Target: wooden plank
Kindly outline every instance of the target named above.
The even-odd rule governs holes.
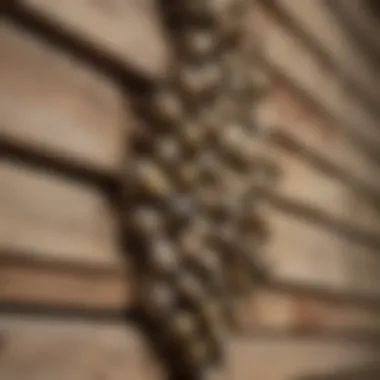
[[[379,339],[380,327],[379,312],[355,306],[321,298],[314,298],[309,296],[265,288],[254,290],[248,299],[241,305],[242,309],[236,313],[240,331],[249,335],[262,332],[266,332],[275,337],[277,333],[295,334],[300,333],[313,334],[325,336],[329,334],[344,337],[344,333],[349,337],[359,338],[363,333],[362,337]]]
[[[132,273],[127,271],[122,272],[83,271],[83,269],[32,265],[2,261],[0,265],[0,305],[17,307],[40,308],[44,310],[66,310],[74,315],[89,312],[118,316],[133,308],[133,295]],[[298,294],[294,292],[264,287],[260,287],[241,302],[235,314],[236,326],[240,334],[251,335],[269,334],[273,336],[294,333],[319,334],[340,338],[365,339],[363,340],[379,339],[380,327],[379,311],[353,304],[323,298]]]
[[[85,270],[74,267],[65,267],[58,265],[52,267],[48,265],[27,265],[22,262],[14,262],[0,261],[0,304],[18,307],[39,307],[52,310],[57,309],[63,309],[81,311],[97,311],[107,313],[122,313],[123,309],[128,309],[132,301],[131,275],[116,270],[108,272]]]
[[[248,339],[236,339],[231,341],[229,348],[227,375],[221,379],[230,379],[249,380],[253,379],[280,380],[292,380],[318,374],[366,365],[372,366],[378,363],[379,351],[364,345],[360,345],[353,343],[307,339],[272,340]]]
[[[380,260],[375,251],[355,244],[339,236],[334,232],[274,210],[268,210],[267,218],[271,231],[271,238],[264,250],[263,257],[267,262],[272,277],[280,281],[298,284],[299,287],[324,289],[331,292],[356,294],[360,296],[379,297],[377,282],[380,266]],[[292,137],[324,158],[339,165],[367,184],[376,186],[369,163],[358,151],[353,142],[346,139],[343,133],[312,108],[300,97],[281,81],[276,81],[269,92],[259,105],[257,116],[264,125],[276,126],[279,131]],[[278,194],[309,205],[337,218],[375,231],[378,215],[362,195],[356,193],[339,180],[326,175],[289,150],[282,150],[277,147],[270,147],[270,153],[281,167],[281,177],[277,187],[274,191]],[[279,325],[289,329],[294,322],[295,329],[302,328],[303,321],[298,320],[297,311],[307,309],[308,316],[314,314],[316,321],[313,329],[311,321],[307,322],[307,329],[313,330],[318,325],[326,327],[337,322],[341,328],[344,324],[347,317],[353,327],[356,316],[365,324],[366,316],[359,311],[349,310],[341,306],[336,307],[320,300],[315,304],[312,298],[304,300],[292,294],[273,294],[269,297],[258,295],[256,308],[255,301],[243,303],[243,309],[252,306],[254,311],[247,313],[241,312],[240,315],[245,316],[250,330],[257,324],[269,327]],[[258,320],[260,313],[264,313],[262,323]],[[283,62],[288,58],[284,55]]]
[[[0,24],[0,48],[2,59],[0,70],[0,137],[20,144],[69,161],[84,166],[104,172],[118,173],[124,156],[126,132],[131,124],[128,102],[118,85],[105,76],[95,72],[91,68],[38,40],[28,33],[17,29],[3,19]]]
[[[311,148],[322,156],[340,165],[344,166],[354,174],[359,174],[363,175],[363,169],[370,164],[362,156],[360,151],[354,142],[346,138],[343,128],[339,129],[335,123],[324,115],[320,113],[314,108],[292,88],[281,80],[281,78],[276,78],[270,90],[264,98],[260,101],[257,111],[257,116],[264,125],[269,125],[274,126],[280,131],[294,138],[306,146]]]
[[[117,218],[111,206],[102,192],[96,188],[57,177],[44,171],[32,170],[21,165],[12,164],[4,161],[0,163],[0,181],[1,185],[0,200],[0,252],[7,252],[11,255],[20,256],[44,261],[49,261],[115,268],[121,263],[121,254],[118,242]]]
[[[132,66],[153,77],[161,77],[167,70],[169,54],[162,26],[160,22],[155,0],[129,0],[125,1],[113,0],[93,0],[67,1],[63,4],[59,1],[35,0],[23,0],[22,2],[29,10],[48,18],[52,24],[77,36],[90,44],[103,53],[122,62],[127,66]]]
[[[349,210],[350,201],[355,195],[352,189],[337,179],[327,176],[322,172],[315,169],[296,155],[292,155],[291,152],[275,148],[271,150],[271,158],[275,159],[279,164],[281,168],[281,179],[274,191],[279,194],[289,197],[298,201],[305,202],[314,206],[344,220],[348,220],[350,216],[350,208]]]
[[[372,175],[374,169],[369,160],[362,156],[353,142],[344,137],[344,133],[310,107],[306,102],[284,84],[279,81],[274,83],[269,93],[260,103],[257,112],[258,119],[265,125],[275,126],[277,131],[281,134],[296,142],[308,152],[309,151],[336,167],[340,168],[358,183],[362,183],[366,187],[374,192],[378,189],[376,178]],[[271,149],[270,153],[281,167],[282,175],[279,184],[279,192],[285,195],[291,195],[301,200],[310,202],[315,206],[321,206],[326,208],[330,211],[341,210],[335,215],[346,216],[352,216],[352,203],[360,203],[360,207],[355,210],[355,215],[363,209],[366,215],[372,213],[372,221],[376,221],[375,212],[363,195],[358,193],[338,177],[325,172],[324,168],[313,165],[312,161],[307,161],[299,154],[286,146],[277,145]],[[360,218],[356,218],[357,223],[361,224]],[[365,226],[371,226],[368,221]]]
[[[123,379],[127,378],[133,380],[160,380],[165,378],[160,363],[151,350],[147,341],[132,327],[124,324],[110,325],[99,323],[60,321],[52,321],[41,319],[15,318],[0,317],[1,352],[0,357],[0,377],[9,380],[43,380],[47,379],[66,380]]]
[[[323,371],[323,372],[316,374],[303,376],[301,380],[358,380],[362,379],[371,380],[377,380],[380,376],[380,369],[377,363],[376,364],[366,365],[357,367],[357,366],[352,367],[352,366],[338,370]]]
[[[252,12],[252,22],[259,37],[261,53],[277,68],[285,73],[297,83],[299,83],[308,91],[320,102],[325,105],[335,115],[353,125],[365,136],[373,139],[378,142],[377,127],[377,123],[355,99],[353,99],[349,92],[342,83],[342,78],[338,77],[336,72],[329,70],[320,63],[313,54],[304,47],[299,39],[298,39],[278,21],[267,7],[263,6],[264,2],[258,2],[255,6]],[[360,66],[358,70],[364,69]]]
[[[377,81],[376,72],[366,60],[363,54],[359,54],[355,48],[352,39],[348,38],[340,24],[335,19],[333,14],[327,5],[318,0],[310,0],[306,2],[299,0],[277,0],[277,6],[284,12],[312,38],[320,46],[329,54],[331,60],[337,64],[345,74],[375,96],[377,88]],[[355,9],[354,13],[357,18],[355,25],[365,24],[370,25],[372,20],[366,14],[366,8],[362,3],[353,1],[343,8]]]
[[[266,249],[267,263],[274,278],[297,283],[309,287],[331,288],[332,291],[349,292],[354,290],[363,295],[378,295],[378,275],[380,267],[380,259],[375,248],[368,248],[357,239],[343,238],[337,235],[335,230],[343,229],[343,225],[333,223],[329,228],[321,228],[319,221],[315,224],[307,219],[303,220],[273,209],[268,216],[272,237]],[[347,234],[354,234],[354,229],[347,230]]]
[[[328,3],[322,4],[317,1],[310,1],[306,4],[306,8],[296,1],[291,5],[282,0],[275,0],[270,2],[272,11],[276,13],[276,15],[299,41],[303,42],[305,48],[309,50],[316,60],[319,60],[321,64],[337,78],[342,88],[354,105],[364,113],[375,132],[377,123],[379,117],[377,95],[378,82],[376,83],[377,71],[371,70],[371,62],[365,61],[365,57],[366,53],[362,54],[355,50],[350,36],[344,35],[341,24],[332,17],[332,13],[327,6]],[[327,37],[328,42],[320,43],[319,39],[314,36],[316,33],[310,30],[314,23],[314,29],[318,27],[324,36]],[[317,17],[312,17],[313,21],[307,17],[312,14],[317,14]],[[307,8],[307,12],[304,16],[300,17],[299,13],[303,13]],[[350,30],[354,29],[358,23],[354,23]],[[331,25],[336,26],[332,28],[326,25]],[[338,42],[340,38],[343,42]],[[371,20],[368,18],[367,23]]]
[[[365,248],[358,243],[354,244],[347,239],[310,222],[306,222],[273,210],[268,212],[268,222],[271,228],[271,238],[267,247],[267,260],[274,276],[282,279],[298,281],[341,290],[356,290],[376,294],[375,280],[380,268],[380,262],[374,250]],[[364,181],[370,186],[377,186],[368,169],[369,163],[357,151],[352,143],[346,140],[341,132],[337,130],[281,83],[274,83],[270,92],[261,102],[258,109],[258,117],[264,124],[277,126],[277,130],[291,137],[295,137],[304,146],[311,149],[322,157],[340,166],[356,177],[359,181]],[[301,157],[288,150],[281,150],[278,146],[270,148],[270,153],[281,167],[281,178],[274,192],[297,202],[301,202],[352,225],[368,228],[376,234],[376,227],[379,215],[362,194],[358,193],[337,178],[327,175],[321,170],[316,169]],[[367,269],[355,271],[354,267]]]
[[[133,328],[126,325],[65,321],[52,321],[34,318],[8,318],[4,316],[0,320],[1,351],[0,360],[0,377],[12,380],[36,380],[53,378],[58,380],[70,378],[74,380],[113,379],[124,379],[127,373],[130,380],[157,380],[165,378],[165,372],[144,338]],[[373,364],[377,361],[379,352],[372,347],[352,343],[324,341],[302,338],[289,341],[280,339],[267,341],[244,339],[233,339],[227,344],[228,352],[226,366],[219,372],[218,380],[259,378],[271,380],[292,380],[301,376],[342,369],[348,365],[355,366]]]

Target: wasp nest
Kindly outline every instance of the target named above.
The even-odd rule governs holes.
[[[153,121],[144,135],[150,149],[137,150],[128,173],[128,206],[126,232],[135,243],[135,255],[140,264],[141,279],[139,305],[146,315],[155,320],[167,343],[177,355],[177,360],[195,373],[203,373],[222,356],[222,342],[228,305],[226,295],[245,292],[252,284],[252,280],[261,272],[254,255],[265,242],[269,233],[263,219],[259,190],[272,185],[276,173],[256,148],[264,143],[265,136],[252,118],[252,108],[257,97],[266,90],[270,83],[265,73],[255,69],[252,60],[242,48],[239,39],[243,31],[241,19],[247,6],[248,0],[163,0],[164,19],[172,36],[176,62],[168,80],[157,89],[146,107]]]

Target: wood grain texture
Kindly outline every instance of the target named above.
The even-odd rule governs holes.
[[[273,12],[259,2],[253,9],[252,18],[252,26],[259,36],[261,52],[266,58],[270,62],[279,70],[286,73],[295,83],[299,83],[306,90],[311,93],[313,97],[323,104],[336,116],[357,129],[366,137],[379,142],[379,137],[377,133],[377,122],[355,99],[343,83],[343,79],[339,74],[339,70],[330,70],[311,52],[303,45],[301,40],[296,36],[274,16]],[[327,39],[333,39],[329,30],[324,30]],[[358,65],[355,70],[366,70],[365,66]],[[312,1],[303,6],[312,5]],[[356,53],[351,51],[352,56]]]
[[[359,243],[355,243],[331,230],[310,221],[301,220],[294,216],[285,214],[276,210],[268,210],[268,222],[271,229],[271,238],[266,248],[266,252],[263,256],[268,263],[272,274],[276,277],[308,284],[334,288],[343,291],[357,290],[374,294],[378,287],[374,285],[380,269],[380,262],[374,249],[367,249]],[[343,134],[313,111],[298,97],[280,83],[274,83],[273,87],[259,105],[258,116],[263,124],[276,126],[277,130],[295,139],[304,147],[314,152],[324,159],[342,168],[360,181],[375,187],[376,183],[368,173],[368,162],[358,153],[353,144],[345,139]],[[367,201],[365,196],[356,192],[339,178],[326,174],[296,153],[273,145],[269,151],[280,167],[281,176],[277,186],[272,191],[293,200],[296,204],[300,202],[349,224],[367,228],[376,235],[379,215]]]
[[[313,223],[295,218],[274,210],[269,213],[268,221],[271,225],[273,237],[267,248],[267,253],[270,269],[273,277],[286,281],[294,282],[308,287],[320,287],[334,291],[351,293],[352,291],[363,296],[379,296],[378,285],[378,279],[380,267],[380,260],[375,249],[370,249],[337,236],[333,229],[321,228]]]
[[[116,379],[149,380],[158,380],[165,379],[165,373],[144,339],[138,331],[127,325],[96,323],[85,323],[65,321],[50,321],[45,319],[19,318],[8,318],[4,316],[0,318],[1,349],[0,354],[0,376],[9,380],[45,380],[53,378],[59,380],[69,378],[75,380]],[[305,375],[314,375],[321,372],[339,370],[348,366],[357,366],[376,362],[380,353],[373,348],[363,345],[315,341],[310,339],[296,339],[291,341],[275,340],[267,341],[244,339],[231,339],[227,346],[228,350],[227,362],[225,366],[215,378],[219,380],[260,378],[271,380],[293,380]]]
[[[76,380],[124,379],[139,380],[165,380],[164,374],[159,362],[150,350],[149,345],[133,327],[126,325],[108,325],[100,323],[84,323],[65,321],[51,321],[42,319],[14,318],[0,317],[0,335],[1,339],[0,352],[0,377],[9,380],[46,380],[50,379],[63,380],[69,379]]]
[[[268,246],[268,254],[271,265],[271,271],[273,276],[287,281],[292,281],[309,286],[316,286],[331,287],[335,290],[344,290],[348,287],[350,279],[345,270],[345,262],[350,259],[343,255],[344,248],[349,244],[342,239],[336,236],[334,232],[319,228],[312,224],[287,215],[275,210],[270,212],[268,219],[272,229],[272,239]]]
[[[79,269],[74,267],[68,268],[57,265],[52,268],[48,266],[28,265],[21,262],[5,262],[0,260],[0,304],[18,306],[25,306],[52,310],[56,309],[75,310],[79,312],[97,311],[106,313],[115,312],[120,314],[131,306],[132,300],[131,276],[116,270],[103,273],[99,271],[93,272]]]
[[[0,94],[0,137],[41,151],[102,172],[118,173],[124,158],[126,134],[132,122],[128,106],[128,101],[122,93],[121,88],[112,81],[71,57],[47,45],[35,38],[29,33],[19,30],[2,20],[0,24],[0,46],[1,56],[0,79],[1,83]]]
[[[274,277],[307,284],[329,287],[342,291],[357,291],[361,293],[378,294],[376,282],[380,269],[380,262],[374,249],[368,249],[358,243],[354,243],[330,230],[310,221],[301,220],[274,210],[268,212],[268,222],[271,228],[271,237],[266,250],[267,261]],[[372,175],[374,168],[367,159],[360,154],[353,141],[346,139],[344,133],[312,108],[301,98],[281,81],[276,81],[259,105],[257,115],[264,125],[275,126],[278,131],[295,139],[306,149],[314,152],[324,159],[342,168],[362,183],[377,188],[376,177]],[[271,154],[281,168],[281,176],[278,185],[274,190],[277,194],[287,197],[295,202],[301,202],[349,224],[364,227],[376,235],[379,224],[379,214],[363,194],[359,194],[337,177],[326,175],[324,171],[317,168],[289,149],[281,149],[277,146],[270,149]],[[285,50],[281,54],[273,47],[277,59],[288,63],[287,69],[292,70],[296,79],[302,79],[302,74],[298,75]],[[323,83],[313,82],[315,93],[320,88],[323,93]],[[293,48],[288,48],[291,52],[299,47],[295,43]],[[279,42],[284,37],[278,33]],[[313,77],[312,70],[309,75]]]
[[[304,147],[309,147],[325,158],[345,167],[349,171],[357,174],[369,163],[363,159],[355,143],[346,138],[344,129],[339,129],[335,123],[310,105],[307,100],[300,95],[291,87],[280,78],[276,78],[266,96],[258,103],[257,114],[258,120],[265,125],[274,126],[283,133],[295,138],[302,143]]]
[[[373,64],[367,60],[365,54],[358,50],[353,40],[344,30],[341,23],[335,18],[333,13],[328,5],[328,1],[322,2],[318,0],[311,0],[307,2],[300,0],[277,0],[278,6],[309,34],[312,39],[328,53],[332,61],[341,68],[342,71],[358,85],[372,96],[376,97],[378,93],[379,76],[377,71]],[[354,24],[356,28],[368,28],[368,36],[376,35],[376,29],[374,21],[364,2],[358,1],[343,5],[344,12],[352,15],[355,19]]]
[[[379,357],[379,351],[362,345],[307,339],[272,340],[268,341],[248,339],[235,339],[229,346],[228,379],[250,380],[255,378],[270,380],[294,380],[308,376],[326,373],[359,366],[372,365],[377,364]]]
[[[275,337],[276,333],[292,333],[296,334],[300,332],[320,334],[324,336],[329,333],[344,336],[345,332],[348,337],[357,334],[359,338],[361,333],[367,333],[367,338],[373,337],[378,339],[380,331],[380,315],[378,311],[365,309],[351,304],[337,303],[333,301],[321,298],[315,298],[308,296],[262,288],[255,290],[242,306],[242,310],[238,313],[240,328],[243,333],[250,334],[261,331],[270,333]]]
[[[125,1],[115,0],[70,0],[63,3],[57,0],[53,1],[39,0],[23,0],[24,5],[29,9],[48,18],[58,28],[62,28],[86,41],[105,54],[124,63],[128,67],[132,65],[146,74],[153,77],[162,77],[167,70],[169,55],[169,50],[154,0],[129,0]]]
[[[130,271],[96,272],[86,271],[73,267],[69,268],[32,265],[27,265],[20,262],[14,262],[0,261],[0,304],[33,307],[51,310],[71,310],[74,314],[78,313],[93,312],[103,314],[122,315],[124,311],[132,310],[134,301],[133,275]],[[371,339],[371,334],[378,339],[380,331],[380,316],[378,311],[369,309],[350,303],[337,303],[318,297],[302,295],[292,292],[286,292],[264,287],[257,289],[248,297],[244,299],[236,309],[235,318],[239,334],[247,335],[267,333],[271,336],[302,333],[311,334],[319,334],[340,338],[344,337],[356,339]]]
[[[86,264],[91,266],[116,267],[121,264],[121,254],[118,242],[117,218],[110,205],[102,192],[93,187],[60,178],[46,172],[35,170],[19,165],[4,162],[0,162],[0,251],[13,252],[17,255],[23,255],[27,258],[68,263]]]

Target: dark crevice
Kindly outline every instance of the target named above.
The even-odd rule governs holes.
[[[2,247],[0,250],[0,266],[3,265],[29,270],[45,271],[53,274],[54,272],[63,274],[83,276],[87,278],[110,278],[110,276],[122,276],[123,274],[122,270],[115,265],[99,264],[95,264],[87,262],[70,261],[65,259],[61,260],[58,258],[51,258],[43,257],[42,259],[38,253],[32,250],[23,250],[7,249]]]
[[[7,161],[19,165],[43,171],[50,174],[60,177],[89,185],[95,186],[102,189],[112,197],[116,195],[119,181],[117,174],[93,167],[82,163],[78,163],[71,159],[42,150],[44,149],[35,148],[26,144],[23,144],[3,136],[0,136],[0,156],[3,161]]]
[[[39,318],[45,320],[49,320],[66,321],[70,320],[75,321],[82,321],[87,323],[94,322],[119,323],[123,320],[131,321],[135,318],[133,310],[123,311],[97,310],[91,309],[87,309],[83,307],[74,307],[48,304],[36,302],[20,301],[10,301],[2,300],[0,303],[0,315],[5,316],[7,315]]]

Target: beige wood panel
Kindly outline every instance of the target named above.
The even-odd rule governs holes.
[[[53,378],[58,380],[70,378],[74,380],[113,379],[139,379],[144,380],[165,379],[165,372],[145,341],[138,331],[127,325],[109,325],[101,323],[86,323],[14,317],[1,317],[0,322],[1,349],[0,362],[0,377],[12,380],[45,380]],[[372,363],[376,363],[379,353],[373,348],[363,345],[306,339],[297,339],[290,341],[272,339],[268,341],[244,339],[232,339],[228,346],[227,364],[217,379],[246,379],[259,378],[271,380],[293,380],[301,376],[314,374]]]
[[[0,363],[0,376],[10,380],[45,380],[53,378],[58,380],[70,378],[74,380],[111,379],[124,379],[126,375],[130,379],[165,379],[165,372],[145,341],[137,331],[128,326],[73,322],[68,321],[62,322],[39,319],[13,318],[2,317],[0,321],[1,348]],[[269,341],[242,339],[234,339],[228,345],[227,366],[217,379],[244,379],[261,378],[271,380],[293,380],[297,377],[362,365],[376,362],[379,353],[374,349],[367,346],[344,342],[338,343],[299,339],[288,341],[273,339]]]
[[[310,0],[306,1],[298,0],[277,0],[276,2],[283,11],[288,15],[315,40],[318,45],[322,47],[341,68],[341,72],[344,72],[362,86],[373,95],[377,92],[378,76],[365,59],[358,51],[355,46],[342,29],[328,6],[323,1],[317,0]],[[352,7],[362,18],[362,23],[364,19],[368,22],[371,21],[365,14],[365,6],[359,4],[360,2],[354,2]]]
[[[240,329],[243,333],[268,332],[275,336],[276,332],[299,332],[329,334],[339,333],[342,337],[346,333],[350,336],[363,333],[362,337],[372,338],[378,338],[380,331],[380,315],[378,311],[364,308],[350,304],[340,303],[322,298],[314,298],[309,296],[283,292],[270,289],[261,288],[254,291],[241,306],[241,310],[236,314]]]
[[[272,209],[268,214],[268,222],[271,227],[271,239],[266,248],[265,254],[270,272],[274,278],[292,282],[306,286],[328,288],[337,291],[360,294],[364,296],[380,296],[379,287],[380,259],[376,248],[370,248],[357,239],[351,239],[349,229],[346,233],[338,234],[339,228],[342,232],[346,226],[356,226],[358,232],[362,231],[353,217],[352,223],[336,218],[332,226],[323,226],[323,222],[315,222],[311,219],[301,219],[289,213],[284,213],[279,210]],[[327,204],[322,214],[329,218],[333,215],[334,206],[329,213]],[[373,237],[378,236],[376,231],[373,227],[369,229]]]
[[[364,345],[346,342],[337,342],[308,339],[273,339],[269,340],[249,339],[233,340],[229,346],[229,352],[228,379],[248,380],[255,379],[278,380],[297,380],[306,376],[323,374],[368,365],[374,365],[378,363],[379,357],[379,351]]]
[[[0,303],[8,303],[21,305],[25,304],[53,308],[73,308],[84,311],[88,310],[110,312],[120,312],[131,305],[132,297],[131,278],[129,274],[122,275],[120,271],[94,272],[72,268],[65,268],[59,265],[52,268],[48,266],[29,266],[22,263],[12,263],[0,261]]]
[[[127,309],[133,307],[133,295],[132,273],[125,271],[123,275],[119,272],[90,272],[74,268],[70,268],[42,266],[28,266],[22,263],[12,263],[0,261],[0,304],[27,305],[34,305],[51,309],[58,308],[72,308],[81,311],[108,312],[121,313]],[[379,312],[349,303],[337,303],[312,296],[298,295],[292,292],[284,292],[263,287],[256,290],[241,303],[235,314],[237,326],[240,332],[244,334],[267,333],[290,333],[295,332],[345,334],[351,335],[359,333],[364,333],[357,338],[371,338],[371,333],[376,334],[380,332]]]
[[[341,166],[346,169],[348,160],[353,161],[356,157],[354,149],[348,150],[347,142],[343,139],[341,134],[337,133],[333,127],[307,107],[303,102],[281,83],[274,83],[270,91],[260,103],[257,109],[257,117],[264,125],[275,126],[276,130],[291,138],[293,138],[303,146],[311,149],[324,159]],[[328,210],[339,216],[346,216],[350,189],[345,187],[341,182],[325,175],[323,171],[317,169],[304,160],[302,156],[295,154],[290,150],[282,149],[277,146],[269,146],[269,154],[280,168],[281,176],[276,191],[283,195],[290,196],[294,198]],[[355,172],[354,168],[348,167],[349,172]]]
[[[114,268],[120,265],[121,255],[117,238],[117,219],[104,195],[96,188],[58,177],[43,171],[33,170],[26,166],[0,162],[0,251],[17,252],[26,257],[52,261],[77,263]]]
[[[272,236],[267,248],[270,266],[274,275],[291,280],[305,282],[310,285],[314,283],[320,286],[333,286],[340,289],[378,294],[376,282],[380,268],[380,262],[374,249],[366,249],[362,244],[357,244],[311,222],[273,211],[269,213],[269,224],[272,230]],[[341,169],[366,187],[371,188],[376,192],[377,186],[375,178],[369,175],[372,169],[369,164],[358,152],[353,143],[344,138],[344,134],[309,107],[304,101],[281,82],[276,82],[258,107],[258,117],[264,124],[277,126],[278,131],[292,138],[309,152],[319,155],[322,159]],[[309,206],[346,223],[367,229],[375,235],[378,227],[379,213],[362,193],[355,192],[351,186],[317,168],[309,161],[291,150],[272,147],[270,151],[281,169],[281,177],[275,192],[280,195]]]
[[[127,325],[109,325],[101,323],[85,323],[65,321],[52,321],[41,319],[14,317],[0,317],[0,326],[1,347],[0,354],[0,378],[11,380],[86,380],[103,379],[160,380],[165,378],[159,362],[151,351],[149,345],[137,330]]]
[[[271,210],[268,218],[272,231],[272,238],[267,248],[268,260],[271,272],[274,277],[308,286],[331,287],[335,290],[346,291],[358,286],[358,282],[367,282],[366,275],[357,271],[352,278],[352,271],[348,269],[352,256],[351,252],[347,251],[348,247],[356,247],[357,252],[363,247],[336,235],[336,232],[328,228],[322,228],[317,225],[275,210]],[[357,258],[364,262],[377,253],[363,251]]]
[[[377,133],[377,124],[361,106],[352,98],[347,90],[342,84],[341,79],[334,72],[323,67],[318,61],[300,42],[300,41],[278,22],[271,12],[259,2],[253,7],[252,20],[252,27],[259,36],[261,52],[266,58],[270,62],[277,68],[288,75],[293,80],[312,94],[314,98],[326,106],[332,113],[345,122],[358,128],[362,134],[375,141],[379,142],[379,137]]]
[[[267,259],[273,275],[290,280],[305,282],[310,284],[343,286],[346,279],[344,260],[342,253],[347,243],[334,233],[321,230],[318,226],[300,221],[292,217],[273,210],[268,210],[268,222],[271,229],[271,238],[267,247]],[[329,124],[305,106],[300,99],[295,96],[280,83],[275,83],[270,92],[261,103],[258,110],[258,116],[265,124],[277,126],[278,130],[298,140],[302,145],[310,147],[323,157],[340,165],[347,164],[347,158],[355,157],[355,150],[341,149],[347,146],[339,133],[333,130]],[[316,170],[296,154],[273,146],[269,151],[276,160],[281,170],[281,177],[275,192],[281,196],[285,196],[297,202],[305,203],[343,220],[348,220],[350,211],[349,206],[353,195],[351,191],[340,182],[327,176],[323,172]]]
[[[257,109],[257,114],[258,120],[265,125],[274,126],[280,131],[302,143],[302,145],[316,152],[324,158],[338,165],[342,166],[352,174],[363,175],[363,167],[368,166],[369,162],[364,160],[354,141],[349,141],[346,137],[343,129],[337,128],[337,125],[309,105],[307,100],[303,98],[293,89],[287,84],[278,79],[274,81],[269,92],[259,103]]]
[[[339,180],[327,176],[322,172],[314,168],[300,158],[289,152],[278,149],[272,149],[272,156],[281,165],[282,173],[281,178],[274,192],[278,194],[313,206],[343,220],[348,220],[350,212],[349,207],[349,202],[354,195],[352,190]]]
[[[52,24],[69,32],[83,39],[105,54],[122,62],[127,66],[133,65],[147,74],[155,77],[161,76],[165,73],[168,60],[168,49],[158,14],[155,0],[68,0],[64,2],[57,0],[52,1],[46,0],[23,0],[22,2],[30,9],[48,18]]]
[[[334,106],[344,115],[346,120],[353,120],[361,132],[366,129],[378,140],[377,116],[362,104],[362,100],[369,99],[370,103],[375,104],[379,94],[378,90],[379,78],[378,73],[358,50],[352,40],[347,36],[326,2],[315,0],[304,1],[300,0],[273,0],[280,12],[288,16],[310,36],[315,45],[325,51],[330,60],[325,66],[331,71],[333,76],[340,77],[339,81],[344,92],[341,101],[341,108]],[[366,8],[365,4],[350,4],[349,9],[353,5],[358,16],[363,18],[367,24],[371,21],[369,17],[365,18]],[[377,170],[375,166],[371,175],[376,175]],[[329,62],[336,68],[329,69]],[[314,91],[319,91],[318,86]],[[325,98],[330,100],[329,95]]]
[[[290,143],[277,143],[269,151],[281,169],[281,175],[278,188],[279,193],[304,201],[326,210],[342,218],[350,218],[355,215],[354,223],[367,228],[376,228],[379,222],[379,215],[370,199],[366,199],[365,192],[375,194],[380,191],[376,177],[368,175],[372,168],[371,163],[359,153],[353,141],[348,141],[343,132],[336,129],[334,125],[308,106],[306,102],[282,83],[278,82],[273,85],[269,93],[259,104],[257,111],[258,118],[265,125],[276,126],[275,132],[289,139]],[[335,174],[326,170],[324,166],[334,168]],[[291,147],[294,141],[296,148]],[[299,152],[297,145],[301,147]]]
[[[0,77],[0,137],[41,151],[45,153],[64,158],[80,165],[107,172],[117,172],[123,159],[126,142],[125,134],[131,122],[127,99],[125,99],[120,88],[109,79],[64,53],[49,46],[35,38],[29,33],[16,29],[2,19],[0,26],[0,48],[1,54]]]

